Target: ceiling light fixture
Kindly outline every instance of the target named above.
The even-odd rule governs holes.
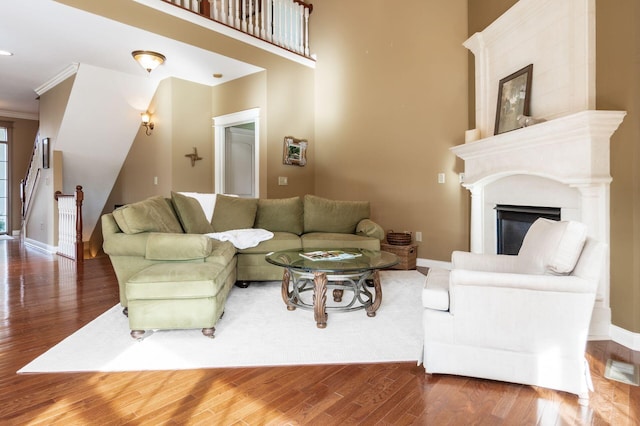
[[[136,50],[132,52],[133,58],[145,69],[150,73],[152,71],[158,66],[165,62],[166,58],[165,56],[159,53],[151,51]]]
[[[0,56],[13,56],[13,53],[9,51],[4,50],[0,50]]]

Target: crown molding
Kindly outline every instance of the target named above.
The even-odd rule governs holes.
[[[21,112],[5,110],[0,110],[0,117],[14,118],[21,119],[35,120],[39,120],[39,114],[35,113]]]
[[[52,78],[34,90],[39,96],[45,93],[52,88],[56,86],[71,76],[77,73],[79,67],[79,63],[72,63]]]

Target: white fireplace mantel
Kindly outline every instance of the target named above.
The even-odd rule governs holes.
[[[464,186],[471,190],[479,184],[484,185],[492,181],[509,175],[518,174],[535,175],[548,178],[569,185],[580,185],[604,182],[608,184],[611,180],[609,168],[609,146],[610,138],[622,121],[626,113],[622,111],[584,111],[531,126],[453,147],[451,151],[465,161]]]

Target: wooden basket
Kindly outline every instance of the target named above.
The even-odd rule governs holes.
[[[411,233],[400,233],[389,231],[387,234],[387,240],[388,244],[393,245],[410,245],[412,241],[412,237]]]

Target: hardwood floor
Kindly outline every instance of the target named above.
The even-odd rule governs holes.
[[[640,389],[603,378],[605,362],[610,358],[640,364],[640,354],[612,342],[589,342],[588,352],[595,388],[589,408],[578,407],[576,396],[540,388],[446,375],[426,375],[423,369],[411,363],[267,368],[249,368],[133,373],[16,374],[17,370],[118,302],[117,283],[108,258],[104,257],[85,261],[82,271],[76,272],[72,262],[25,247],[18,241],[0,240],[0,264],[2,325],[0,332],[0,423],[12,425],[58,424],[71,425],[110,425],[205,424],[209,425],[302,424],[340,425],[344,424],[499,425],[640,425]]]

